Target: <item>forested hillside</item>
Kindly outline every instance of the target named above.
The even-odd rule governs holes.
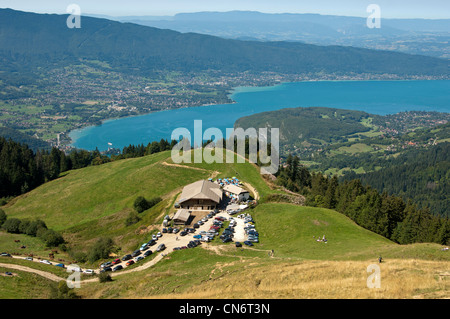
[[[173,70],[187,72],[210,70],[220,70],[224,72],[265,71],[285,73],[314,73],[318,72],[348,74],[354,73],[391,74],[402,76],[415,75],[448,76],[448,60],[416,55],[338,46],[320,46],[301,43],[246,41],[224,39],[217,37],[192,33],[183,34],[175,31],[158,29],[129,23],[121,23],[109,20],[87,17],[82,17],[82,28],[72,30],[66,26],[67,15],[39,14],[3,9],[0,12],[0,63],[15,62],[17,66],[24,65],[38,66],[60,64],[68,64],[79,59],[92,59],[107,62],[116,68],[129,72],[149,73],[160,70]]]
[[[74,150],[67,155],[63,152],[54,147],[49,150],[41,150],[33,151],[28,145],[0,137],[0,200],[7,197],[16,196],[27,192],[46,182],[58,178],[60,174],[69,170],[82,168],[93,165],[99,165],[108,162],[121,159],[139,157],[171,149],[174,145],[165,140],[150,143],[146,146],[142,145],[130,145],[120,150],[116,150],[115,155],[108,156],[100,153],[99,151]]]
[[[344,175],[343,179],[348,180],[359,178],[365,185],[369,185],[381,192],[385,192],[400,196],[406,200],[409,198],[422,207],[428,207],[433,214],[450,217],[450,201],[449,197],[450,191],[450,142],[445,142],[431,147],[425,150],[413,150],[400,155],[386,162],[382,169],[364,174],[357,174],[353,172]]]
[[[340,183],[336,176],[331,178],[319,173],[310,173],[306,167],[302,166],[297,156],[289,156],[285,166],[281,167],[277,175],[276,183],[285,187],[289,190],[303,194],[306,198],[306,205],[334,209],[347,216],[363,227],[401,244],[406,244],[416,242],[434,242],[442,244],[448,244],[450,237],[450,219],[442,217],[431,214],[428,209],[421,209],[411,201],[406,201],[398,196],[380,192],[369,186],[364,186],[358,178]]]

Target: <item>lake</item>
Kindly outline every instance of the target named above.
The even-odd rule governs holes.
[[[424,111],[450,112],[450,80],[432,80],[428,81],[322,81],[283,83],[279,85],[268,87],[241,87],[235,88],[230,97],[235,103],[203,106],[161,111],[143,115],[103,121],[101,126],[93,126],[73,131],[69,134],[73,141],[72,146],[88,150],[94,150],[97,146],[100,151],[107,150],[110,142],[114,148],[122,148],[131,144],[147,144],[152,141],[158,141],[163,138],[170,140],[173,129],[181,127],[187,128],[193,136],[194,120],[202,120],[203,131],[211,127],[220,128],[225,133],[225,128],[232,128],[238,118],[261,112],[270,111],[286,108],[319,106],[362,111],[373,114],[384,115],[413,110]]]

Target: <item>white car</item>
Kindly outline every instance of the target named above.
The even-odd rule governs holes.
[[[163,237],[162,236],[161,232],[158,232],[156,236],[159,238],[159,237]]]
[[[45,264],[52,265],[52,263],[50,261],[46,260],[41,260],[40,262]]]
[[[82,272],[82,269],[76,265],[70,265],[68,266],[67,267],[67,271],[78,272]]]
[[[31,257],[26,257],[25,260],[33,261],[33,258]]]
[[[83,273],[90,275],[93,275],[94,273],[95,272],[91,269],[87,269],[83,270]]]
[[[157,240],[159,238],[155,235],[153,235],[152,238],[153,240]]]

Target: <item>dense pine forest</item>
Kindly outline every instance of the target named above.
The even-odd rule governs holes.
[[[28,145],[0,137],[0,199],[19,195],[29,191],[42,184],[58,177],[63,172],[73,169],[77,169],[93,165],[98,165],[112,161],[126,158],[139,157],[171,149],[175,142],[170,143],[166,140],[149,143],[146,147],[142,144],[137,146],[130,145],[117,152],[118,154],[109,156],[102,154],[97,150],[92,151],[80,150],[75,150],[66,155],[63,151],[53,148],[50,150],[37,150],[35,153]]]
[[[352,172],[347,173],[342,179],[348,181],[356,178],[361,180],[364,185],[369,185],[381,192],[385,192],[400,196],[406,201],[409,197],[422,208],[428,208],[432,214],[448,217],[450,216],[450,201],[448,197],[450,193],[450,143],[446,142],[436,145],[424,150],[412,150],[404,153],[395,158],[386,160],[382,169],[364,174],[356,174]]]

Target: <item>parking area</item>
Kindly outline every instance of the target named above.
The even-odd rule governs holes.
[[[133,251],[119,258],[115,258],[100,265],[98,269],[76,269],[86,274],[91,274],[103,272],[119,272],[131,266],[139,264],[140,266],[131,268],[131,270],[142,267],[147,268],[158,261],[169,253],[178,250],[194,248],[198,246],[212,241],[233,244],[237,247],[248,246],[252,246],[259,241],[254,222],[249,213],[248,205],[249,201],[238,201],[229,194],[225,194],[218,208],[212,211],[204,210],[190,210],[191,218],[187,218],[188,225],[174,225],[181,221],[174,218],[172,222],[167,215],[168,220],[165,219],[163,224],[157,233],[153,235],[148,241],[143,243]],[[71,267],[58,263],[52,262],[45,260],[29,258],[29,260],[66,268]]]

